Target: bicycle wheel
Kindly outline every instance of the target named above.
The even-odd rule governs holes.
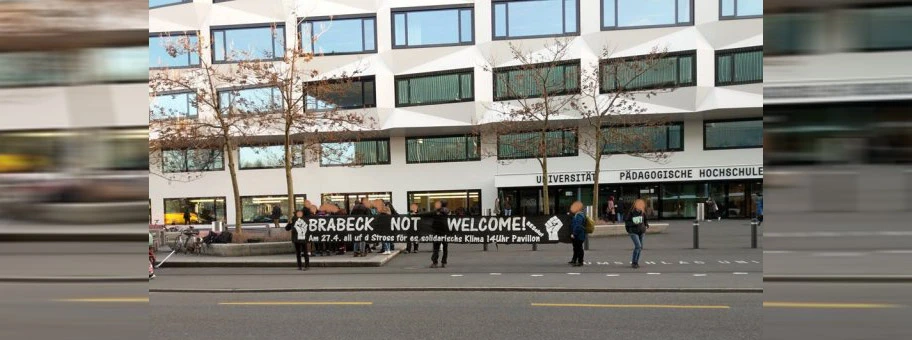
[[[180,234],[176,240],[174,249],[172,249],[178,253],[182,253],[186,252],[188,239],[187,235]]]

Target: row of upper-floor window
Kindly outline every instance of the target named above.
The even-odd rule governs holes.
[[[603,155],[684,151],[684,123],[677,122],[654,126],[609,126],[603,128]],[[503,134],[497,135],[497,159],[502,160],[537,158],[544,152],[548,157],[579,156],[579,138],[577,129],[555,129],[543,132],[535,131]],[[475,135],[407,137],[405,141],[406,164],[475,161],[482,159],[480,136]],[[390,164],[390,139],[372,139],[368,140],[322,143],[318,148],[321,167],[334,166],[356,166]],[[763,122],[759,119],[743,119],[739,120],[705,121],[703,125],[703,150],[712,150],[746,148],[761,148],[763,144]],[[221,150],[203,149],[186,149],[182,150],[165,150],[162,154],[162,168],[164,172],[224,171],[223,155]],[[238,149],[238,166],[240,170],[281,168],[285,166],[284,145],[243,145]],[[296,144],[291,146],[292,167],[304,167],[306,150],[303,145]],[[540,144],[543,135],[546,142]]]
[[[881,4],[875,3],[851,8],[820,8],[767,14],[764,19],[764,51],[770,55],[795,55],[846,52],[870,52],[912,49],[912,35],[906,34],[912,22],[912,4]]]
[[[473,4],[462,5],[401,8],[391,9],[391,36],[392,48],[405,48],[471,45],[475,43],[475,13]],[[534,0],[496,1],[492,2],[492,40],[580,35],[579,0]],[[297,43],[302,50],[320,55],[377,53],[377,16],[373,14],[304,18],[297,27],[300,38]],[[234,62],[242,60],[278,59],[283,57],[287,46],[284,23],[268,23],[259,25],[215,26],[211,28],[210,47],[213,62]],[[603,30],[694,25],[694,0],[601,0],[601,26]],[[719,0],[719,19],[753,18],[762,16],[762,0]],[[169,60],[165,46],[171,44],[159,33],[149,39],[153,51],[150,67],[171,67],[188,66],[198,62],[198,56],[186,56],[186,60]]]
[[[684,51],[649,57],[633,57],[605,60],[600,64],[600,87],[602,94],[622,90],[632,91],[696,86],[696,51]],[[580,60],[565,62],[497,68],[493,70],[493,98],[498,101],[540,97],[544,94],[553,95],[566,95],[580,92]],[[395,106],[400,107],[474,101],[474,69],[459,69],[436,72],[394,76]],[[305,109],[312,110],[366,108],[377,106],[375,76],[365,76],[330,85],[332,89],[323,94],[316,92],[306,94]],[[720,86],[763,82],[761,46],[737,49],[715,51],[715,85]],[[277,112],[283,108],[282,94],[276,87],[258,87],[254,88],[227,88],[219,92],[219,108],[225,113],[255,114]],[[182,118],[197,118],[198,105],[194,93],[179,92],[157,95],[152,102],[150,109],[151,119]],[[320,89],[326,84],[312,87]]]
[[[147,83],[149,75],[147,66],[141,62],[147,57],[149,50],[146,46],[132,46],[104,47],[66,50],[6,52],[0,53],[0,87],[18,87],[72,85],[110,83]]]

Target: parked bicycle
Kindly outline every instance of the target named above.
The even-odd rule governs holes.
[[[204,244],[202,239],[199,235],[199,231],[194,229],[192,225],[187,227],[179,229],[173,227],[167,229],[170,231],[179,231],[180,233],[171,248],[175,252],[183,254],[193,254],[200,255]]]

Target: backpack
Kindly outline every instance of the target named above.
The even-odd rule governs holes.
[[[224,232],[219,233],[217,239],[216,237],[215,243],[223,243],[225,244],[232,243],[232,233],[228,231],[224,231]]]
[[[586,234],[591,234],[594,232],[595,224],[593,220],[587,216],[584,215],[585,220],[584,223],[584,227]]]

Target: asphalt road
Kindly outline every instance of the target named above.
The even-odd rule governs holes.
[[[236,339],[266,338],[277,339],[320,339],[347,338],[357,335],[373,338],[406,339],[739,339],[759,339],[761,332],[761,294],[618,294],[596,293],[534,293],[377,292],[369,293],[197,294],[151,294],[150,320],[153,326],[148,337],[154,339],[187,339],[191,338]]]
[[[55,277],[144,277],[148,272],[147,242],[30,242],[26,243],[0,242],[0,278]]]

